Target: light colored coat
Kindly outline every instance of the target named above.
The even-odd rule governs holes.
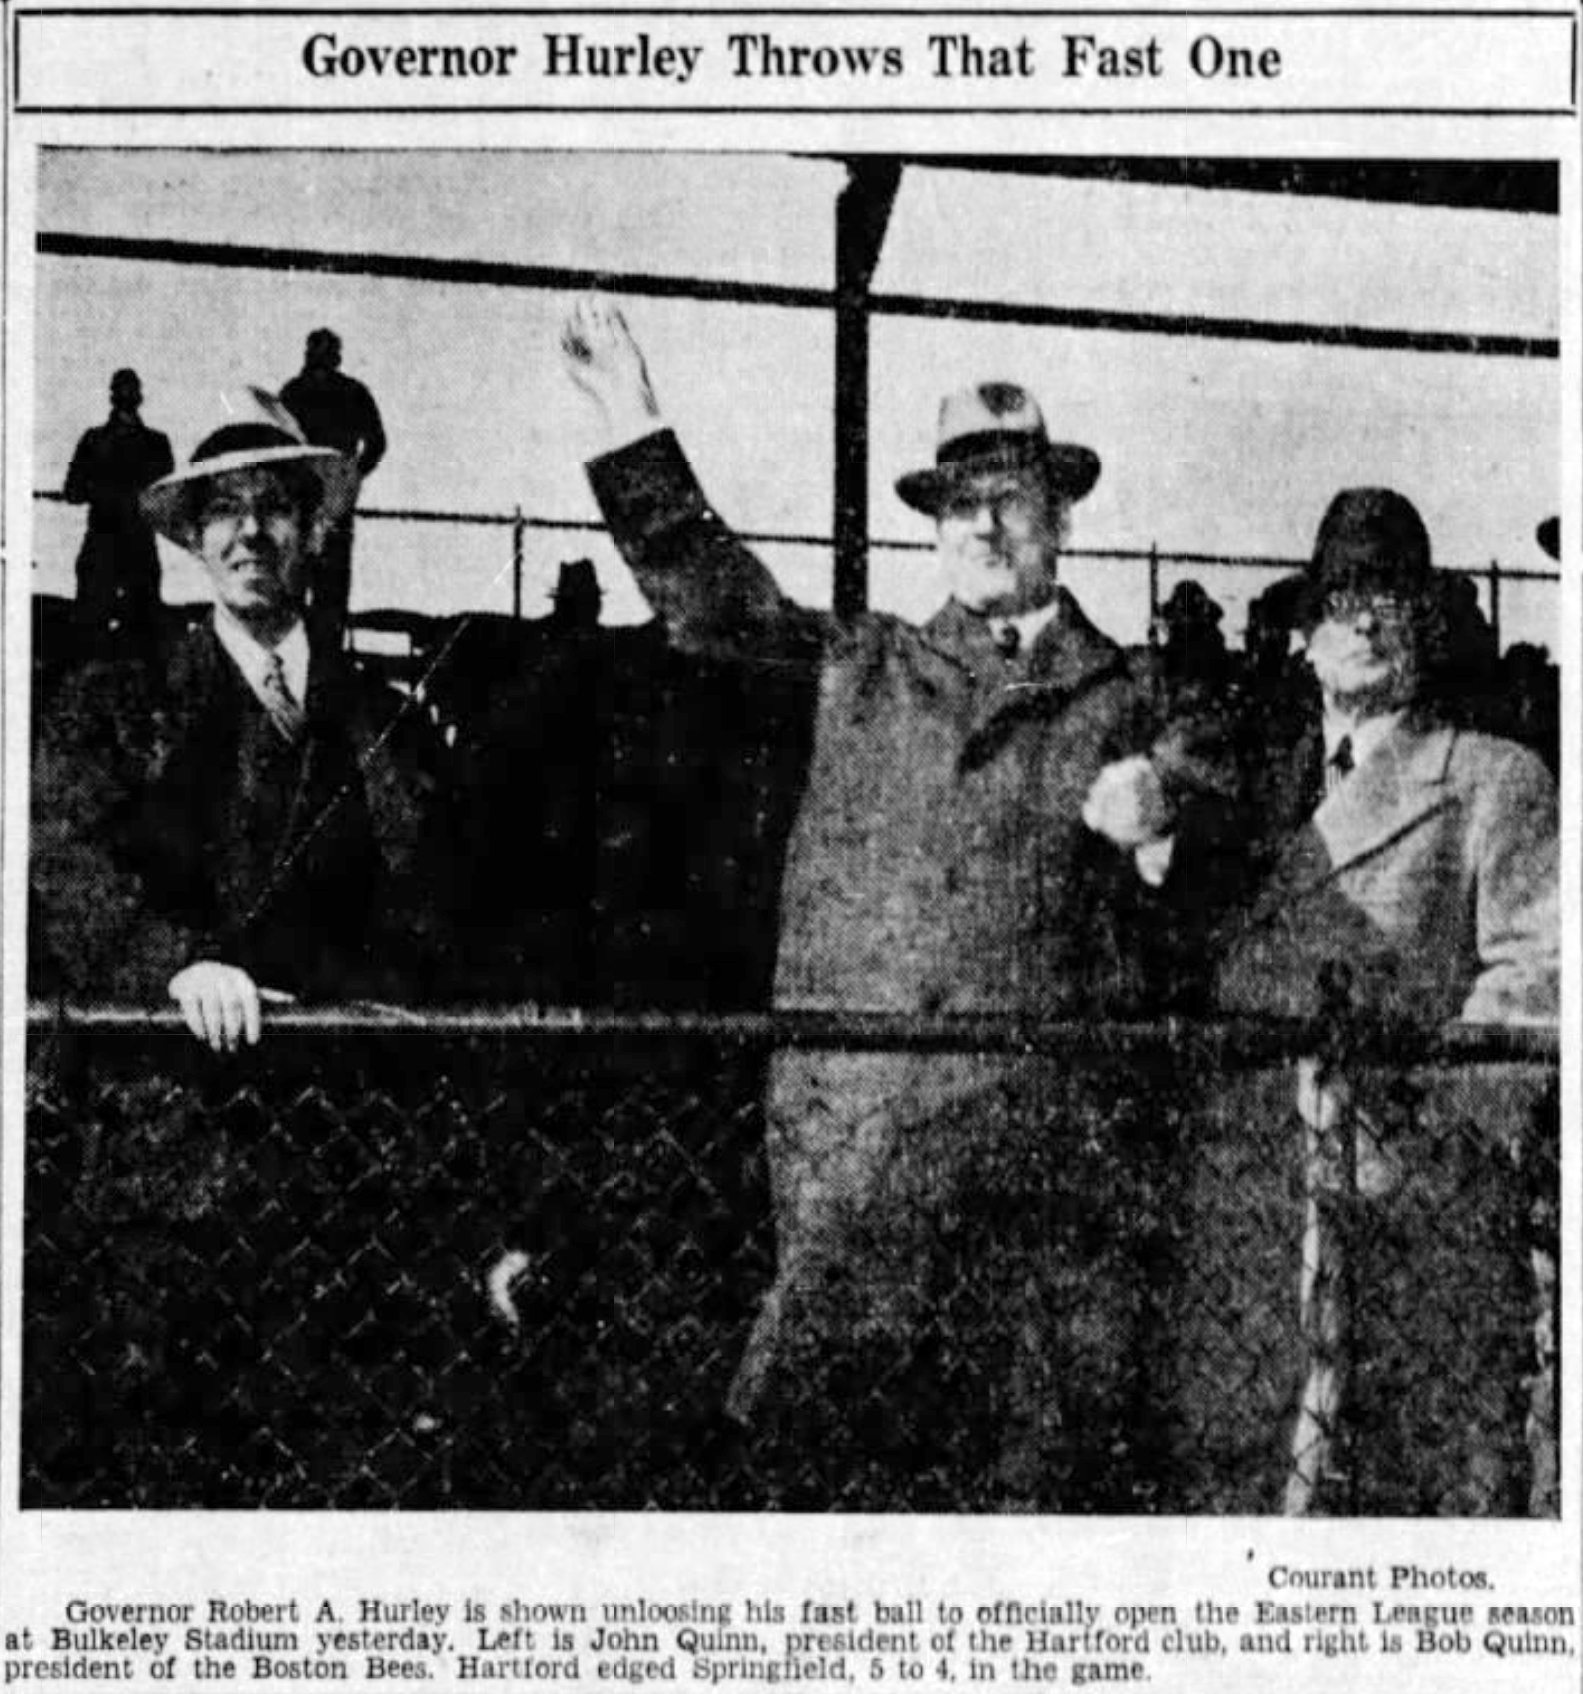
[[[1542,762],[1514,742],[1408,717],[1392,728],[1357,771],[1289,834],[1253,904],[1237,927],[1220,970],[1219,1002],[1225,1011],[1309,1015],[1320,1010],[1320,976],[1327,967],[1347,973],[1354,1007],[1429,1028],[1451,1019],[1499,1023],[1554,1020],[1559,989],[1558,822],[1555,788]]]
[[[1411,715],[1392,727],[1350,778],[1316,805],[1300,748],[1272,827],[1280,844],[1261,887],[1234,930],[1219,973],[1219,1005],[1229,1013],[1319,1014],[1327,977],[1345,1016],[1403,1034],[1402,1063],[1338,1070],[1366,1117],[1356,1153],[1359,1201],[1344,1194],[1338,1142],[1302,1122],[1290,1067],[1228,1076],[1212,1091],[1181,1209],[1190,1252],[1175,1306],[1190,1508],[1193,1468],[1240,1483],[1221,1509],[1272,1510],[1295,1496],[1330,1507],[1332,1432],[1347,1430],[1346,1459],[1365,1511],[1391,1515],[1516,1513],[1542,1486],[1524,1446],[1519,1382],[1532,1367],[1528,1338],[1542,1314],[1524,1250],[1530,1208],[1542,1201],[1553,1098],[1543,1067],[1412,1065],[1423,1039],[1450,1020],[1507,1024],[1554,1021],[1559,1006],[1558,816],[1554,786],[1542,762],[1516,744]]]

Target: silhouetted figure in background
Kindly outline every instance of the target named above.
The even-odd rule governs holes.
[[[76,447],[65,482],[65,499],[89,507],[86,530],[76,563],[77,619],[88,647],[146,651],[153,644],[160,593],[160,561],[153,532],[137,504],[141,491],[173,470],[170,439],[141,421],[142,390],[137,372],[125,367],[113,373],[110,386],[111,413],[106,423],[86,430]]]
[[[371,475],[386,454],[387,440],[377,403],[367,386],[341,371],[341,340],[333,330],[319,327],[307,337],[303,370],[284,385],[279,394],[311,444],[332,448],[354,462],[360,481]],[[350,507],[326,537],[313,588],[312,616],[322,636],[342,637],[348,610],[355,509]]]
[[[1156,644],[1166,685],[1174,704],[1179,698],[1193,694],[1215,703],[1222,699],[1231,677],[1226,642],[1220,628],[1224,612],[1197,581],[1189,580],[1179,583],[1159,611],[1155,621]]]
[[[560,567],[557,586],[552,599],[551,627],[556,633],[579,634],[598,629],[603,596],[593,562],[585,558],[562,563]]]
[[[1426,693],[1446,716],[1461,725],[1502,734],[1505,711],[1499,696],[1499,648],[1494,629],[1479,602],[1477,581],[1464,573],[1442,572],[1440,660],[1426,680]]]

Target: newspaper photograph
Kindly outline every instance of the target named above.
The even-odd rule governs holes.
[[[40,5],[5,16],[4,1067],[0,1257],[0,1687],[927,1686],[1570,1692],[1581,1676],[1577,1330],[1579,850],[1580,133],[1575,9],[503,9]]]

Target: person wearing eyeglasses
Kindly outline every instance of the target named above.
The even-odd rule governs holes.
[[[1092,448],[1052,438],[1040,405],[1021,383],[983,380],[944,397],[931,462],[898,478],[898,497],[932,524],[942,603],[921,625],[875,611],[845,622],[793,602],[711,507],[657,404],[642,354],[618,309],[594,297],[574,305],[561,338],[568,374],[603,417],[606,449],[587,466],[604,518],[674,645],[809,679],[812,753],[780,881],[776,1006],[937,1016],[987,1012],[1034,1019],[1139,1018],[1178,1002],[1172,943],[1202,907],[1209,819],[1236,784],[1221,726],[1169,717],[1058,577],[1071,514],[1101,474]],[[1144,1331],[1159,1270],[1153,1226],[1172,1166],[1171,1067],[1098,1052],[1066,1056],[891,1049],[777,1052],[766,1107],[778,1261],[731,1390],[728,1406],[780,1501],[913,1509],[1120,1510],[1146,1496],[1155,1449]]]
[[[357,485],[354,464],[338,451],[308,444],[289,411],[263,390],[251,389],[194,451],[190,463],[144,491],[141,510],[150,525],[199,559],[214,597],[213,614],[154,661],[90,664],[65,687],[43,728],[35,767],[32,866],[35,985],[94,1000],[174,1000],[196,1038],[220,1053],[258,1042],[270,999],[405,998],[426,994],[439,967],[444,854],[440,747],[421,711],[325,639],[311,639],[305,613],[323,537],[342,515]]]
[[[1514,742],[1464,727],[1469,714],[1441,693],[1444,654],[1458,610],[1417,508],[1397,490],[1368,486],[1340,491],[1328,506],[1300,587],[1299,621],[1323,710],[1293,758],[1263,820],[1264,863],[1253,897],[1228,927],[1216,999],[1226,1013],[1323,1019],[1329,1050],[1231,1085],[1219,1103],[1234,1125],[1297,1125],[1307,1220],[1300,1276],[1305,1358],[1288,1453],[1285,1507],[1302,1513],[1339,1507],[1337,1456],[1345,1437],[1352,1462],[1368,1469],[1371,1511],[1501,1514],[1522,1509],[1532,1460],[1510,1411],[1528,1363],[1522,1322],[1487,1327],[1486,1312],[1521,1310],[1538,1296],[1520,1286],[1523,1260],[1479,1232],[1525,1184],[1535,1195],[1544,1156],[1543,1083],[1510,1071],[1412,1070],[1446,1023],[1554,1026],[1559,1006],[1558,804],[1554,783],[1539,757]],[[1252,1169],[1245,1187],[1224,1183],[1222,1199],[1253,1216],[1270,1171]],[[1483,1264],[1479,1311],[1445,1302]],[[1280,1421],[1241,1389],[1248,1429]],[[1201,1236],[1246,1225],[1198,1221]]]

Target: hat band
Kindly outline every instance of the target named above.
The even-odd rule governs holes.
[[[1016,463],[1033,463],[1042,461],[1048,444],[1044,436],[1024,431],[990,430],[964,434],[940,445],[937,451],[937,465],[942,468],[960,463],[965,460]]]
[[[259,423],[242,423],[223,426],[202,441],[193,452],[191,463],[195,466],[204,461],[235,453],[250,452],[285,447],[300,448],[305,444],[282,429]]]

